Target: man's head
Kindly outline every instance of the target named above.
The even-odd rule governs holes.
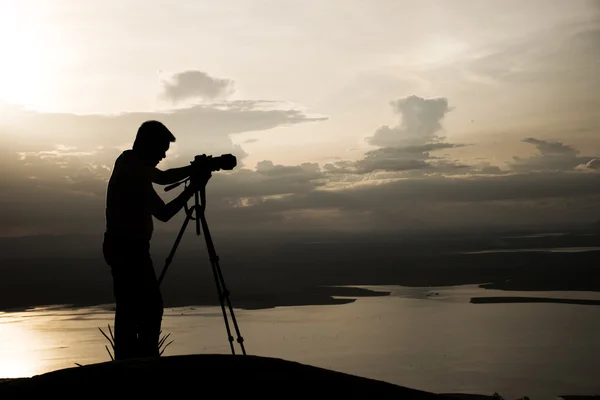
[[[143,122],[138,129],[136,137],[133,146],[133,150],[139,153],[144,160],[153,167],[157,165],[161,160],[165,158],[171,142],[175,142],[177,140],[174,136],[166,127],[163,123],[153,120]]]

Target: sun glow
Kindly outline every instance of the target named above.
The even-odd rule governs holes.
[[[0,353],[2,356],[0,359],[0,379],[5,378],[10,378],[29,377],[38,373],[38,363],[33,351],[36,345],[35,334],[12,322],[10,317],[0,319]]]
[[[0,0],[0,102],[5,102],[23,105],[34,108],[42,107],[52,98],[51,89],[58,64],[63,59],[56,45],[56,31],[51,22],[43,19],[44,12],[34,7],[28,7],[22,2],[10,0]]]

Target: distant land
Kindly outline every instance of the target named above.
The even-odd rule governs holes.
[[[470,302],[474,304],[520,303],[551,303],[566,304],[589,305],[600,305],[600,300],[580,299],[547,298],[543,297],[529,297],[515,296],[513,297],[477,297],[471,298]]]
[[[594,248],[600,245],[600,237],[596,230],[565,231],[547,231],[507,230],[503,231],[429,232],[406,234],[387,232],[369,234],[313,233],[237,235],[213,232],[213,239],[234,307],[251,309],[303,305],[342,304],[362,296],[380,296],[388,294],[363,289],[334,287],[341,286],[397,285],[417,287],[477,284],[490,289],[528,291],[600,291],[600,250],[575,252],[515,251],[521,249]],[[11,310],[43,305],[66,304],[77,306],[113,304],[111,275],[101,253],[102,234],[94,236],[43,236],[0,239],[0,310]],[[198,237],[190,230],[181,242],[161,288],[166,307],[219,304],[203,237]],[[152,243],[152,256],[159,276],[177,233],[157,233]]]

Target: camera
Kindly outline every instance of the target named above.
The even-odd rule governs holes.
[[[223,154],[219,156],[214,157],[210,155],[208,156],[203,154],[201,155],[197,155],[191,163],[193,165],[198,168],[202,170],[208,171],[231,170],[237,165],[237,160],[235,156],[231,154]]]

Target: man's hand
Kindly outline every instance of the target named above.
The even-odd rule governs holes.
[[[203,171],[194,174],[190,176],[190,186],[196,189],[200,189],[202,187],[206,185],[212,176],[212,173],[209,171]]]
[[[191,167],[190,176],[199,175],[205,174],[207,170],[208,166],[207,161],[208,157],[204,154],[200,155],[195,156],[194,160],[191,165]]]
[[[165,205],[155,192],[156,200],[152,214],[159,220],[163,222],[167,222],[184,207],[189,198],[204,187],[210,179],[212,175],[210,171],[195,174],[190,176],[190,183],[181,194],[167,204]]]

